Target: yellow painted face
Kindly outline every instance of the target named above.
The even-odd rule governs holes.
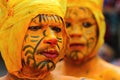
[[[60,55],[60,52],[63,48],[63,34],[64,36],[63,32],[64,26],[62,18],[56,15],[38,14],[40,15],[38,15],[31,20],[31,23],[30,23],[24,39],[22,54],[22,60],[23,66],[28,66],[32,68],[37,68],[35,69],[42,71],[40,72],[45,71],[50,71],[54,69],[55,67],[55,63],[59,61],[58,60],[62,57],[59,56],[63,55],[65,55],[61,53]]]
[[[68,52],[66,56],[68,57],[66,58],[71,58],[69,59],[74,61],[72,62],[79,63],[84,60],[84,58],[88,57],[89,59],[89,55],[91,55],[94,48],[95,48],[98,37],[97,39],[97,25],[94,17],[90,10],[88,8],[76,7],[69,7],[67,11],[67,13],[65,17],[66,24],[67,30],[68,33],[71,39],[70,42],[69,48],[67,52]]]

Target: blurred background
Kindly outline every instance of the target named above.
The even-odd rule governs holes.
[[[105,44],[100,48],[99,53],[98,55],[102,58],[108,62],[109,62],[117,66],[120,66],[120,0],[105,0],[104,3],[103,13],[105,17],[106,25],[106,31],[105,40]],[[7,72],[5,65],[1,56],[0,54],[0,76],[2,76],[6,74]]]
[[[106,25],[106,32],[105,39],[105,43],[101,48],[99,52],[99,56],[106,60],[107,61],[118,66],[120,66],[120,0],[104,0],[104,4],[103,13],[105,17]]]

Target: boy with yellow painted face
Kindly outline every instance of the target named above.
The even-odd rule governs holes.
[[[57,73],[59,74],[71,76],[78,77],[82,77],[82,76],[90,78],[105,80],[120,80],[120,68],[119,68],[108,63],[99,58],[97,54],[99,49],[104,42],[105,26],[105,22],[104,17],[102,11],[103,4],[103,0],[68,0],[67,12],[65,18],[66,23],[67,31],[71,39],[70,41],[69,48],[67,51],[67,53],[64,60],[60,63],[58,63],[56,70],[52,73]]]
[[[5,18],[0,21],[1,24],[0,29],[0,50],[6,66],[9,73],[5,76],[0,78],[0,80],[79,80],[79,79],[72,77],[68,76],[64,76],[54,75],[50,72],[54,69],[56,64],[64,55],[66,47],[67,46],[66,41],[68,41],[68,37],[66,33],[64,20],[63,19],[65,12],[65,8],[66,0],[8,0],[7,5],[0,4],[6,8],[4,8],[0,6],[0,9],[3,9],[1,13],[0,12],[0,17],[1,17]]]

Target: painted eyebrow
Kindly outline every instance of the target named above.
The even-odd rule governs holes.
[[[79,9],[84,11],[85,12],[86,12],[86,8],[80,7],[79,8]]]
[[[91,13],[93,13],[89,10],[89,8],[85,7],[86,8],[80,7],[78,8],[82,10],[85,12],[87,11],[87,10],[91,12]],[[95,20],[95,16],[92,14],[92,16]]]
[[[33,38],[39,38],[41,36],[30,36]]]
[[[49,22],[51,20],[55,22],[57,22],[62,23],[60,22],[64,23],[63,19],[62,18],[62,17],[55,15],[42,14],[39,14],[30,21],[33,21],[35,23],[34,19],[35,21],[35,18],[39,17],[38,18],[40,23],[42,23],[42,21],[45,22]],[[49,19],[50,16],[51,19]]]

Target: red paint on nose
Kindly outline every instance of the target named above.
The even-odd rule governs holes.
[[[44,40],[44,44],[45,43],[49,44],[53,46],[57,44],[57,39],[47,39],[49,40]]]

